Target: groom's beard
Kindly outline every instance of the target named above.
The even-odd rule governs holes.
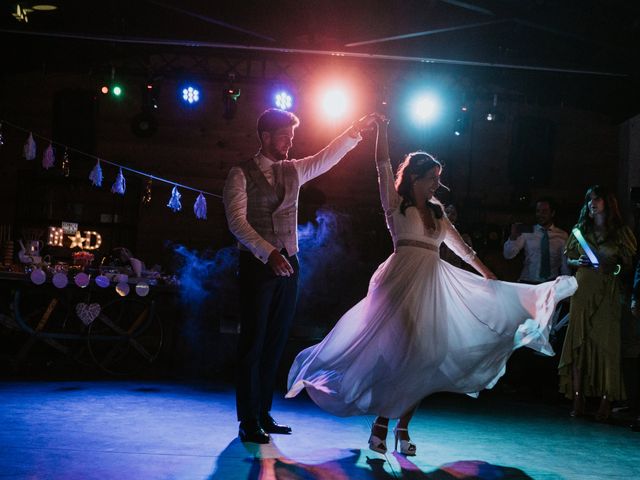
[[[288,150],[287,148],[284,152],[273,147],[274,146],[269,146],[268,153],[274,158],[279,161],[286,160],[288,156]]]

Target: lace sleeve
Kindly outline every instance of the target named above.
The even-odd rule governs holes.
[[[445,236],[444,241],[449,248],[464,261],[470,264],[476,257],[476,252],[465,242],[460,234],[454,226],[445,215],[442,220],[445,230]]]
[[[395,209],[397,209],[400,202],[399,196],[395,190],[394,181],[394,177],[389,159],[387,161],[382,163],[377,163],[378,179],[381,202],[386,216],[390,216]]]
[[[389,218],[392,213],[400,205],[400,198],[395,189],[393,172],[390,160],[388,148],[387,129],[387,124],[378,124],[378,133],[376,143],[376,152],[375,157],[378,177],[380,196],[382,204],[386,217]]]

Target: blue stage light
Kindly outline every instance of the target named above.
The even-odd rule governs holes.
[[[282,110],[289,110],[293,104],[293,100],[292,96],[285,91],[279,91],[275,96],[275,103],[276,107]]]
[[[188,85],[190,86],[185,86],[182,90],[182,97],[183,101],[184,101],[190,105],[192,105],[199,102],[200,98],[200,91],[192,86]]]
[[[438,116],[441,108],[439,99],[434,94],[423,94],[416,97],[411,104],[411,114],[415,121],[422,124],[432,123]]]

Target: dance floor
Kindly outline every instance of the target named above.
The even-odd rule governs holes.
[[[293,426],[292,436],[275,436],[269,446],[243,445],[237,438],[233,389],[227,384],[216,385],[146,382],[5,382],[0,384],[0,479],[176,479],[212,480],[217,479],[397,479],[623,479],[640,478],[640,435],[626,428],[569,418],[566,405],[551,405],[520,401],[491,392],[475,400],[461,395],[437,395],[424,401],[411,425],[411,434],[418,447],[417,457],[407,458],[393,453],[392,434],[389,438],[390,452],[383,456],[366,449],[371,417],[336,418],[321,411],[304,395],[292,400],[276,399],[273,412],[275,419]]]

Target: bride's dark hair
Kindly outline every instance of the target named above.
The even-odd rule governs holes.
[[[396,191],[403,198],[399,209],[403,215],[406,209],[411,206],[415,206],[416,202],[413,197],[412,188],[412,184],[415,179],[423,178],[432,168],[437,167],[442,170],[442,164],[428,153],[421,151],[417,151],[406,155],[403,161],[398,167],[395,184]],[[443,210],[440,203],[434,203],[427,201],[425,205],[431,209],[438,220],[443,217]],[[411,179],[414,174],[415,178]]]

